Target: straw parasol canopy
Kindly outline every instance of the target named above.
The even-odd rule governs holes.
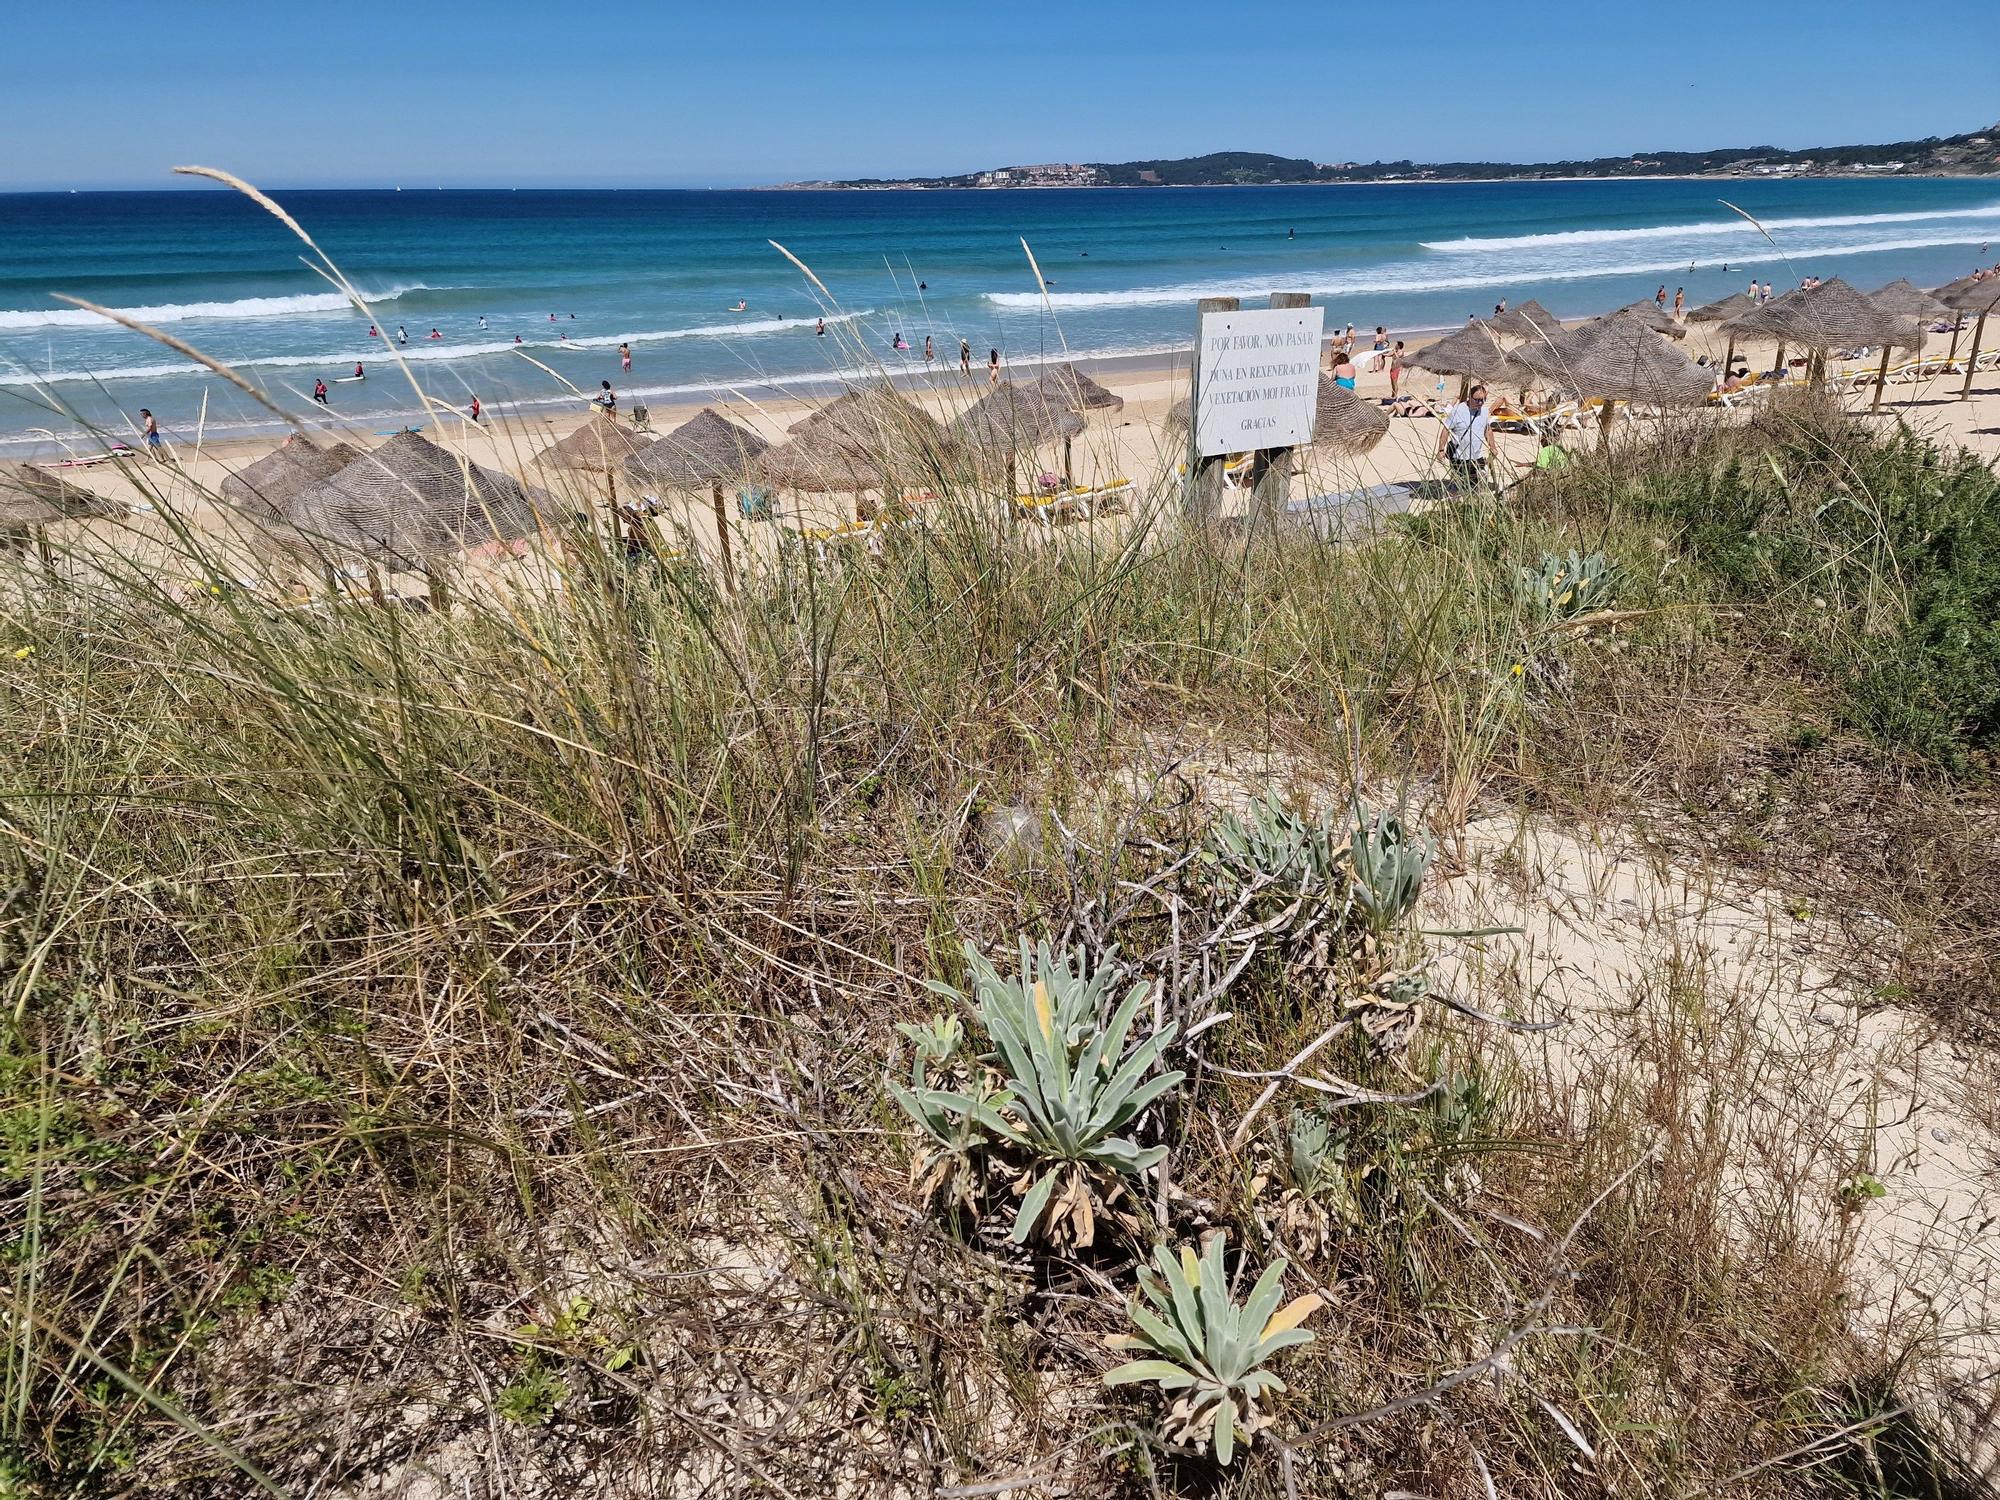
[[[1485,329],[1476,324],[1469,324],[1427,346],[1404,356],[1402,363],[1404,367],[1492,382],[1516,385],[1523,383],[1519,367]]]
[[[1322,374],[1318,383],[1313,447],[1347,457],[1360,457],[1374,448],[1388,432],[1391,424],[1389,417],[1378,404],[1361,398]]]
[[[953,423],[955,432],[968,443],[998,453],[1014,454],[1069,440],[1085,431],[1087,424],[1079,412],[1062,403],[1056,392],[1040,384],[1023,387],[1007,381],[992,388]]]
[[[433,559],[494,540],[517,538],[533,534],[550,508],[548,497],[505,474],[464,461],[417,434],[406,431],[359,457],[331,478],[296,495],[284,508],[283,519],[300,540],[403,566],[421,566]]]
[[[1895,318],[1922,321],[1951,316],[1954,311],[1938,298],[1900,277],[1866,296],[1867,300],[1879,310]]]
[[[628,472],[633,476],[673,486],[696,488],[745,475],[756,460],[772,446],[761,436],[728,420],[711,408],[705,408],[688,421],[664,435],[627,463]]]
[[[1949,308],[1978,315],[1985,315],[2000,309],[2000,275],[1990,275],[1983,279],[1964,278],[1939,289],[1935,296]]]
[[[1491,334],[1527,339],[1538,339],[1562,331],[1561,320],[1533,298],[1518,306],[1484,320],[1484,325]]]
[[[1758,304],[1745,293],[1738,292],[1691,310],[1686,315],[1687,323],[1727,323],[1754,310]]]
[[[652,440],[619,425],[613,417],[594,413],[570,434],[542,451],[533,462],[541,468],[607,473],[626,465],[652,446]]]
[[[1655,332],[1676,339],[1684,338],[1686,327],[1662,309],[1651,299],[1641,299],[1591,321],[1604,321],[1610,319],[1624,319],[1634,321]]]
[[[330,478],[359,456],[359,450],[340,442],[321,448],[297,433],[286,438],[277,448],[226,478],[220,486],[220,498],[232,505],[268,516],[282,516],[286,505],[298,494]]]
[[[21,462],[0,462],[0,543],[14,543],[35,529],[52,522],[67,519],[124,515],[128,508],[45,470]]]
[[[1937,295],[1948,307],[1974,315],[1976,319],[1959,399],[1969,399],[1973,380],[1979,365],[1979,355],[1988,317],[2000,309],[2000,275],[1990,275],[1984,279],[1967,278],[1940,289]],[[1957,333],[1953,335],[1952,348],[1954,356],[1957,348]]]
[[[888,488],[898,460],[911,459],[922,472],[931,472],[954,445],[948,433],[937,421],[885,383],[849,392],[789,427],[790,440],[764,454],[758,465],[764,478],[782,487],[813,492],[858,491]]]
[[[1036,387],[1047,390],[1063,405],[1074,411],[1102,411],[1115,412],[1123,409],[1125,400],[1070,364],[1064,363],[1053,367],[1035,383]]]
[[[1921,348],[1921,336],[1914,319],[1889,316],[1840,278],[1833,278],[1816,286],[1798,288],[1733,320],[1728,328],[1739,337],[1765,337],[1819,351],[1845,346],[1874,345]]]
[[[1615,315],[1597,319],[1548,344],[1524,346],[1515,357],[1537,374],[1576,391],[1581,396],[1664,405],[1696,404],[1712,389],[1712,375],[1662,339],[1640,319]]]

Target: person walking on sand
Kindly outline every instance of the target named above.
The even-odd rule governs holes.
[[[1685,306],[1685,299],[1684,288],[1677,287],[1673,300],[1673,316],[1678,321],[1684,320]]]
[[[329,405],[328,396],[328,388],[323,378],[316,378],[313,396],[315,402],[324,406]]]
[[[474,394],[471,398],[468,412],[470,421],[475,424],[480,424],[482,408],[479,398]]]
[[[605,380],[601,382],[600,392],[594,400],[603,416],[614,416],[617,408],[617,399],[610,382]]]
[[[1486,406],[1487,388],[1483,383],[1472,386],[1465,399],[1451,408],[1440,432],[1437,451],[1439,459],[1448,459],[1459,488],[1476,487],[1483,482],[1487,465],[1487,436],[1491,416]]]
[[[988,368],[989,372],[989,385],[997,385],[999,379],[1000,365],[1000,358],[997,348],[991,348],[989,352]]]
[[[971,347],[968,340],[961,338],[959,354],[962,373],[969,376],[971,369]]]
[[[935,362],[935,350],[932,336],[927,333],[924,345],[924,359],[927,367]]]
[[[1667,294],[1663,283],[1656,291],[1654,299],[1658,308],[1664,312],[1667,302]]]
[[[142,431],[145,445],[150,458],[157,462],[163,460],[163,440],[156,420],[150,410],[141,408],[139,414],[142,419]]]
[[[622,371],[629,374],[632,368],[632,361],[629,343],[620,342],[619,351]]]

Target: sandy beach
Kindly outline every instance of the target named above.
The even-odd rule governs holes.
[[[226,479],[270,452],[280,439],[266,437],[193,443],[169,441],[166,462],[122,460],[64,472],[65,477],[135,511],[128,519],[66,522],[47,528],[54,547],[81,562],[111,549],[125,562],[192,574],[167,518],[171,514],[236,561],[228,564],[246,579],[268,566],[249,554],[258,537],[241,515],[214,501]],[[537,457],[584,424],[606,420],[579,395],[574,413],[496,415],[489,409],[476,424],[458,410],[438,410],[422,433],[472,461],[543,487],[568,506],[609,518],[611,502],[644,502],[663,547],[686,545],[713,559],[718,533],[709,495],[677,493],[622,477],[549,469]],[[1077,364],[1126,402],[1118,412],[1093,412],[1072,453],[1073,479],[1088,486],[1129,478],[1143,497],[1163,491],[1181,464],[1180,439],[1167,431],[1168,413],[1185,400],[1189,373],[1185,356],[1129,356]],[[1961,375],[1889,387],[1874,423],[1904,422],[1927,437],[2000,456],[2000,375],[1984,370],[1974,378],[1971,399],[1959,400]],[[1311,450],[1301,456],[1290,493],[1322,494],[1439,476],[1439,421],[1429,414],[1394,418],[1384,439],[1363,458],[1335,460]],[[776,445],[791,425],[832,398],[815,397],[648,404],[647,430],[663,436],[707,406]],[[940,421],[948,423],[989,391],[986,371],[977,366],[968,377],[947,369],[928,382],[898,388]],[[774,496],[777,527],[827,528],[855,520],[854,495],[781,491]],[[1530,466],[1537,444],[1532,435],[1495,430],[1491,436],[1495,469],[1504,483]],[[1357,394],[1380,402],[1392,389],[1386,363],[1378,370],[1366,332],[1357,336]],[[1443,406],[1457,398],[1458,381],[1407,368],[1401,392]],[[336,418],[311,432],[314,442],[337,440],[365,450],[387,440],[384,432],[343,426]],[[1681,346],[1689,355],[1720,362],[1726,342],[1711,325],[1693,324]],[[736,555],[775,547],[775,527],[734,523],[731,543]],[[1737,347],[1737,364],[1764,369],[1778,356],[1774,346],[1746,342]],[[1875,364],[1871,359],[1828,366],[1837,387]],[[1924,356],[1942,357],[1951,341],[1948,335],[1927,334]],[[1225,491],[1224,514],[1248,504],[1244,491]],[[1039,364],[1001,374],[1028,382],[1044,372]],[[1412,354],[1444,335],[1434,333],[1405,339]],[[1869,392],[1844,396],[1851,409],[1866,412]],[[395,369],[379,367],[375,380],[401,380]],[[1513,397],[1503,390],[1495,394],[1503,411]],[[1593,442],[1594,436],[1572,432],[1571,443]],[[630,427],[630,410],[614,419]]]

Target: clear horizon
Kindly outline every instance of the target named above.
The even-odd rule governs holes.
[[[1855,4],[1783,5],[1755,12],[1698,0],[1664,18],[1644,11],[1596,13],[1588,29],[1487,25],[1474,9],[1456,40],[1390,12],[1331,16],[1322,6],[1243,0],[1219,34],[1213,9],[1183,0],[1085,10],[1022,0],[999,29],[985,13],[907,14],[864,0],[841,15],[783,0],[757,14],[612,15],[600,26],[520,0],[496,0],[474,16],[364,1],[332,13],[225,0],[201,7],[199,29],[160,6],[113,0],[86,7],[38,7],[12,15],[12,43],[0,65],[15,117],[0,192],[173,188],[172,165],[198,161],[285,188],[747,188],[801,180],[942,175],[1037,161],[1115,161],[1251,149],[1318,160],[1548,160],[1767,144],[1787,148],[1915,139],[1982,128],[2000,106],[1960,106],[1948,91],[1827,88],[1866,56],[1866,77],[1936,78],[1938,58],[1964,55],[1949,11],[1878,12]],[[108,37],[118,48],[109,66],[89,74],[50,61],[103,53]],[[1242,98],[1221,91],[1227,78],[1243,80]],[[1088,72],[1057,71],[1084,57]]]

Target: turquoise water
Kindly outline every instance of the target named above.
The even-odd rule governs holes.
[[[1415,333],[1535,295],[1562,316],[1581,315],[1684,285],[1691,306],[1743,288],[1752,273],[1782,289],[1807,274],[1844,276],[1867,290],[1899,275],[1935,285],[2000,252],[2000,182],[1917,180],[1644,181],[1227,189],[910,192],[305,191],[277,194],[367,296],[385,333],[408,329],[406,354],[430,396],[460,406],[476,393],[490,410],[564,404],[563,380],[589,390],[609,378],[627,400],[779,394],[877,365],[920,372],[926,334],[946,367],[965,338],[979,366],[993,347],[1010,363],[1165,350],[1187,344],[1197,296],[1304,289],[1328,308],[1327,321]],[[241,370],[288,410],[357,428],[414,419],[418,400],[362,317],[301,262],[302,245],[251,203],[222,191],[0,195],[0,452],[83,439],[88,427],[126,435],[140,405],[177,436],[236,435],[273,426],[269,413],[183,356],[54,299],[62,291],[125,310]],[[333,385],[330,414],[311,406],[312,381],[349,374],[362,361],[368,380]],[[771,242],[795,253],[826,285],[822,294]],[[1761,231],[1718,201],[1727,198],[1762,221]],[[632,345],[632,374],[619,369],[618,343]],[[1023,239],[1049,282],[1038,292]]]

